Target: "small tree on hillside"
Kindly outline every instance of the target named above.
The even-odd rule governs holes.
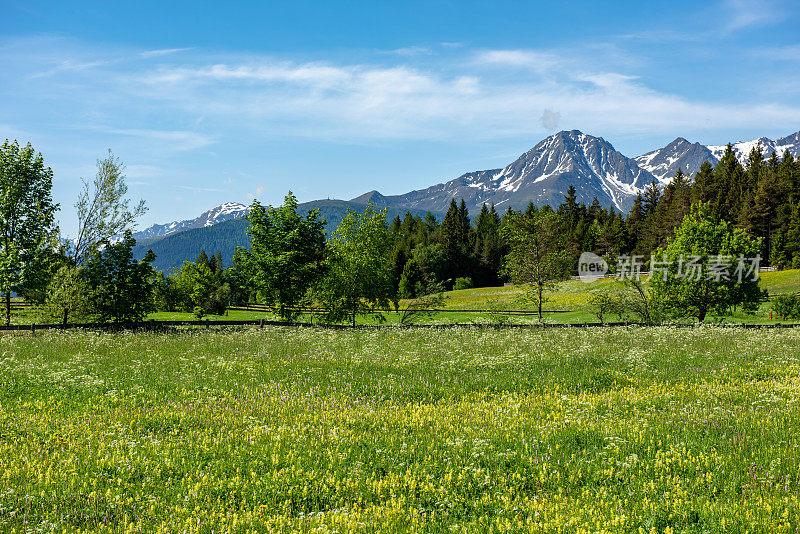
[[[685,218],[676,232],[675,238],[664,248],[655,252],[651,269],[651,293],[654,300],[665,310],[676,316],[692,316],[702,322],[710,311],[723,313],[740,304],[746,311],[757,308],[762,294],[758,287],[758,256],[761,246],[761,240],[752,238],[740,229],[734,229],[726,222],[714,217],[709,204],[696,204]]]
[[[386,220],[387,210],[377,211],[370,205],[361,213],[350,210],[334,232],[328,244],[326,265],[327,267],[320,294],[326,309],[327,319],[336,322],[349,320],[354,327],[356,316],[362,314],[373,314],[382,321],[383,315],[379,312],[379,308],[388,308],[395,295],[390,261],[391,241]]]
[[[530,296],[537,308],[539,321],[542,321],[542,305],[546,301],[545,292],[552,290],[557,282],[567,279],[570,275],[572,264],[572,255],[559,227],[558,216],[550,212],[540,211],[528,216],[517,213],[510,215],[502,230],[509,246],[509,252],[506,258],[505,271],[515,283],[531,283],[532,292]]]

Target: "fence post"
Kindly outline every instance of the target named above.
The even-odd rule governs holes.
[[[259,328],[263,330],[264,322],[263,318],[259,320]]]

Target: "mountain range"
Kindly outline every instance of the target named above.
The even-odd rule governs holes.
[[[249,207],[239,203],[233,202],[227,202],[223,204],[205,212],[196,218],[188,220],[177,221],[165,224],[155,224],[142,231],[136,232],[132,234],[135,239],[139,240],[157,237],[162,237],[188,230],[209,227],[230,220],[244,217],[249,211]]]
[[[477,213],[484,204],[494,204],[498,210],[521,209],[531,202],[539,206],[561,204],[570,185],[575,188],[577,201],[591,204],[596,198],[602,206],[628,212],[637,194],[653,181],[663,187],[673,178],[678,169],[692,177],[706,160],[713,165],[722,157],[727,147],[692,143],[680,137],[663,147],[634,158],[623,155],[604,139],[573,130],[559,132],[543,140],[504,168],[469,172],[449,181],[399,195],[382,195],[376,189],[350,200],[322,200],[301,204],[301,211],[318,208],[328,221],[327,231],[333,230],[349,208],[361,210],[370,202],[378,208],[389,207],[391,217],[409,211],[416,214],[432,213],[442,215],[452,199],[463,199],[471,213]],[[201,250],[211,253],[222,252],[224,258],[229,259],[237,246],[246,246],[249,240],[245,234],[247,206],[229,201],[193,219],[152,226],[133,235],[138,241],[136,255],[141,258],[149,247],[158,255],[155,267],[169,271],[187,259],[194,259]],[[736,157],[745,164],[752,148],[760,145],[766,159],[775,151],[781,157],[786,149],[795,157],[800,157],[800,132],[775,140],[762,138],[731,144]]]
[[[692,177],[706,160],[714,166],[724,154],[727,146],[706,146],[699,143],[691,143],[683,138],[679,137],[664,147],[634,158],[640,167],[648,171],[656,177],[661,184],[668,184],[679,168],[688,175]],[[733,152],[742,164],[746,165],[750,153],[753,148],[760,146],[765,159],[769,158],[774,151],[781,158],[787,149],[795,157],[800,156],[800,131],[783,138],[773,140],[763,137],[754,140],[734,143],[732,145]]]
[[[134,235],[143,235],[150,231],[151,237],[138,238],[133,252],[136,259],[141,259],[150,248],[157,255],[153,265],[156,269],[167,273],[179,267],[187,260],[194,261],[203,250],[210,255],[220,252],[225,266],[229,266],[234,253],[239,246],[248,248],[250,239],[246,232],[249,222],[244,217],[249,211],[248,207],[240,204],[228,203],[226,209],[213,208],[196,219],[158,226],[162,228],[179,228],[181,224],[186,223],[183,230],[172,231],[168,234],[151,235],[157,231],[151,227]],[[327,221],[325,229],[328,234],[336,229],[349,208],[362,212],[368,205],[340,200],[318,200],[300,204],[297,211],[303,215],[314,209],[319,210],[321,217]],[[388,217],[403,216],[407,210],[416,215],[425,216],[425,211],[396,208],[388,208]],[[205,221],[198,225],[193,221]],[[217,223],[212,222],[219,219],[224,219]]]

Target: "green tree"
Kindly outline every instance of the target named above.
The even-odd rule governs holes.
[[[505,253],[505,247],[500,235],[501,222],[493,204],[488,209],[484,203],[481,211],[476,220],[474,254],[479,263],[480,268],[476,270],[476,282],[478,286],[495,285],[499,282],[499,273]]]
[[[398,297],[406,299],[412,299],[421,294],[425,286],[425,277],[416,259],[410,258],[405,264],[399,284],[398,293]]]
[[[16,141],[10,144],[7,139],[0,147],[0,288],[5,300],[5,322],[10,325],[11,315],[11,293],[23,291],[37,276],[36,270],[41,267],[40,256],[54,249],[58,231],[53,218],[59,206],[52,202],[52,170],[45,166],[41,153],[35,154],[30,144],[22,149]]]
[[[664,248],[657,251],[651,267],[651,295],[658,305],[675,316],[692,316],[702,322],[711,310],[722,314],[738,304],[749,310],[758,305],[761,293],[758,288],[757,271],[750,272],[754,266],[749,260],[758,257],[761,240],[752,238],[740,229],[735,229],[726,221],[721,221],[712,214],[712,206],[708,204],[696,204],[676,231],[676,237]]]
[[[75,206],[78,216],[78,234],[72,250],[72,260],[77,265],[82,265],[99,244],[125,232],[132,227],[136,220],[147,211],[144,201],[140,200],[138,204],[131,208],[129,199],[125,198],[128,190],[124,174],[125,166],[109,151],[106,159],[97,161],[97,172],[93,181],[83,180],[83,186]]]
[[[210,314],[220,315],[224,314],[227,307],[230,295],[230,287],[224,280],[221,272],[212,270],[209,261],[201,255],[196,262],[185,261],[179,272],[175,275],[173,292],[181,297],[180,306],[184,311],[193,312],[198,319]]]
[[[509,218],[503,229],[509,248],[509,252],[506,258],[505,271],[515,283],[530,283],[532,290],[531,297],[537,308],[539,321],[542,321],[542,306],[546,299],[544,293],[553,289],[556,283],[569,277],[572,266],[572,252],[561,231],[559,217],[551,212],[541,211],[531,216],[516,214]]]
[[[391,241],[386,220],[387,210],[378,211],[370,205],[361,213],[350,210],[333,233],[327,247],[326,272],[322,285],[320,296],[326,308],[327,319],[336,322],[349,320],[354,327],[357,315],[371,314],[380,320],[385,319],[379,310],[388,308],[395,295],[392,277],[392,268],[389,255],[391,250]]]
[[[92,315],[94,311],[92,304],[92,290],[80,268],[70,265],[63,265],[52,278],[48,287],[45,308],[51,316],[58,318],[66,326],[70,316],[82,318]]]
[[[155,254],[150,250],[140,262],[134,259],[132,249],[136,242],[129,229],[121,241],[114,244],[107,244],[101,249],[94,250],[85,267],[86,278],[93,289],[93,305],[102,321],[124,322],[129,321],[141,321],[150,312],[154,310],[153,287],[154,271],[151,264],[155,259]]]
[[[462,198],[460,208],[453,198],[439,230],[439,241],[444,248],[447,259],[447,271],[445,276],[448,286],[452,286],[452,280],[460,276],[471,276],[472,259],[471,250],[472,232],[465,203]]]
[[[297,212],[298,202],[290,191],[280,208],[265,208],[255,201],[247,217],[250,223],[247,231],[251,237],[251,249],[242,253],[241,258],[247,265],[245,272],[250,273],[250,285],[259,292],[272,304],[277,305],[277,311],[284,320],[293,321],[299,314],[298,306],[322,272],[325,238],[323,229],[326,221],[320,219],[318,210],[311,210],[304,219]]]

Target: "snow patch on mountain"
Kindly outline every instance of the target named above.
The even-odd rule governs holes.
[[[195,219],[191,219],[161,224],[155,224],[141,231],[133,233],[133,237],[138,240],[156,237],[162,237],[189,229],[207,227],[212,226],[221,222],[242,217],[249,213],[249,207],[239,203],[233,202],[227,202],[205,212]]]

